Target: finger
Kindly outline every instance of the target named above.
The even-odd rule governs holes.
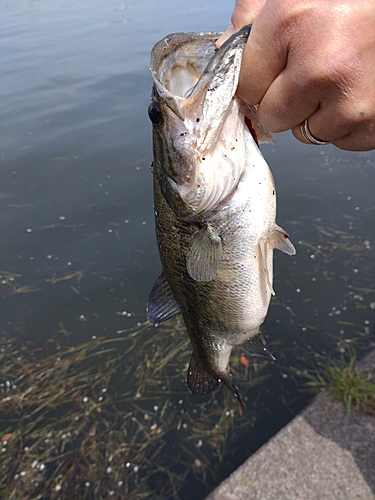
[[[276,36],[277,31],[277,27],[274,21],[275,17],[268,13],[269,8],[267,3],[254,21],[243,55],[238,90],[238,95],[247,103],[253,105],[260,103],[270,85],[286,66],[287,60],[287,50],[288,44],[280,38],[280,35]]]
[[[260,122],[271,132],[279,132],[290,129],[294,129],[299,139],[303,139],[296,128],[302,122],[309,116],[309,126],[315,136],[323,140],[331,141],[347,135],[358,121],[357,107],[359,101],[367,115],[374,109],[372,93],[365,92],[366,87],[361,90],[361,81],[366,81],[364,75],[360,74],[358,69],[354,69],[351,75],[340,74],[339,71],[332,71],[332,65],[325,62],[316,48],[312,57],[304,58],[299,53],[288,54],[288,65],[273,81],[258,106],[258,114]],[[355,93],[350,89],[356,89]],[[370,95],[366,100],[366,94]]]
[[[259,104],[258,109],[258,117],[263,126],[270,132],[279,132],[294,128],[318,110],[320,105],[318,88],[315,85],[307,86],[304,80],[298,81],[298,75],[289,64],[288,68],[280,73],[271,84]]]
[[[372,110],[368,112],[362,111],[354,111],[355,106],[350,103],[342,111],[339,111],[339,106],[334,105],[320,108],[308,118],[308,127],[312,135],[319,140],[329,142],[341,149],[355,151],[366,151],[375,148],[375,136],[374,132],[375,114]],[[292,132],[295,137],[302,142],[309,143],[304,138],[301,132],[300,125],[293,128]]]
[[[341,149],[348,151],[369,151],[375,149],[375,142],[373,138],[373,132],[372,136],[361,131],[355,131],[357,132],[352,132],[346,136],[332,142],[332,144]]]
[[[340,123],[340,119],[338,118],[337,107],[336,109],[336,114],[330,105],[327,109],[320,108],[308,117],[307,127],[313,137],[321,141],[334,143],[333,142],[347,136],[350,132],[350,126]],[[292,132],[295,137],[302,142],[309,144],[310,143],[303,135],[301,129],[305,120],[304,118],[298,125],[292,128]]]
[[[305,144],[312,144],[311,142],[306,139],[302,133],[301,128],[306,125],[304,124],[305,120],[304,119],[301,123],[292,129],[292,132],[295,138],[296,138],[301,142]],[[322,142],[332,142],[325,139],[324,139],[317,135],[317,133],[311,131],[310,124],[308,118],[307,126],[310,133],[314,138]]]
[[[255,19],[258,15],[266,2],[266,0],[236,0],[235,5],[231,19],[232,24],[237,32],[241,27],[248,24],[252,24]]]
[[[236,30],[232,24],[226,29],[226,30],[218,39],[215,44],[218,48],[232,35],[236,32]]]
[[[226,30],[216,42],[217,47],[220,47],[229,37],[240,29],[245,25],[252,24],[254,20],[261,10],[266,0],[236,0],[234,9],[232,14],[230,26]]]
[[[375,141],[373,137],[368,132],[368,130],[362,128],[359,130],[351,131],[351,132],[335,140],[327,141],[331,144],[343,150],[350,151],[367,151],[375,149]],[[301,133],[300,126],[293,128],[292,132],[295,137],[302,142],[306,144],[312,144],[305,140]],[[312,133],[310,129],[310,125],[308,125],[310,131],[314,137],[319,140],[326,141],[326,139],[319,138],[315,133]]]

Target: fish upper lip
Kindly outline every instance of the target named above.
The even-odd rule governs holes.
[[[205,94],[205,89],[209,88],[210,83],[215,77],[215,67],[220,61],[225,59],[227,52],[235,50],[238,46],[246,43],[251,26],[245,26],[239,32],[232,36],[219,48],[216,47],[215,42],[222,33],[178,33],[169,35],[155,45],[152,51],[151,60],[151,70],[156,92],[161,99],[165,100],[169,108],[184,122],[186,117],[185,109],[187,100],[194,100],[198,93],[203,93],[202,99]],[[165,82],[171,83],[173,77],[167,74],[161,75],[160,73],[167,69],[163,66],[168,66],[168,58],[174,55],[174,52],[190,43],[197,43],[200,39],[203,44],[201,48],[197,47],[196,51],[202,50],[203,54],[200,60],[198,54],[193,55],[199,60],[196,67],[192,66],[196,73],[196,81],[180,95],[169,89]],[[177,61],[172,71],[179,66],[183,69],[183,63],[186,65],[185,70],[190,63],[188,56],[185,61]],[[221,56],[219,60],[215,56],[219,53]],[[207,63],[202,67],[202,61]],[[206,56],[209,51],[211,57]]]
[[[185,121],[185,115],[182,110],[181,104],[184,99],[183,97],[177,96],[173,94],[163,85],[159,79],[156,70],[152,74],[154,82],[156,94],[160,98],[166,102],[168,107],[180,120]]]
[[[150,69],[154,83],[155,90],[159,97],[165,101],[170,109],[183,121],[186,119],[181,104],[185,99],[185,95],[178,95],[170,91],[165,84],[166,76],[168,72],[168,59],[182,47],[188,47],[190,42],[193,48],[199,40],[208,48],[205,50],[211,50],[213,54],[216,49],[215,42],[222,33],[218,32],[205,33],[176,33],[168,35],[163,39],[156,43],[152,50],[151,57],[151,65]],[[203,72],[206,66],[208,58],[200,57],[204,65],[200,69],[197,79],[197,82]],[[190,87],[194,87],[195,83]]]

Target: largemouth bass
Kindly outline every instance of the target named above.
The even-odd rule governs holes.
[[[163,270],[150,293],[147,306],[147,316],[151,323],[158,324],[182,313],[193,348],[186,384],[194,394],[207,395],[223,381],[244,406],[243,396],[233,382],[228,366],[232,348],[238,346],[252,355],[262,355],[273,359],[259,328],[266,316],[272,292],[274,247],[292,256],[296,252],[286,232],[276,224],[276,194],[272,174],[258,147],[255,131],[254,112],[236,96],[242,53],[251,27],[244,27],[217,49],[215,43],[220,33],[180,33],[169,35],[154,46],[151,57],[153,87],[149,113],[153,126],[153,160],[154,201],[157,241]]]

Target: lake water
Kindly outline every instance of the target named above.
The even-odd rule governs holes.
[[[304,386],[313,372],[323,366],[328,355],[335,357],[350,344],[362,355],[373,346],[374,298],[374,217],[375,153],[348,153],[332,147],[303,146],[288,133],[277,135],[275,144],[261,147],[274,175],[278,194],[278,223],[289,232],[298,253],[292,258],[275,252],[275,295],[263,329],[277,362],[242,366],[238,353],[232,354],[237,383],[248,399],[249,410],[243,415],[225,387],[203,400],[188,394],[183,377],[189,353],[182,325],[177,322],[157,329],[144,326],[147,295],[160,271],[153,223],[151,130],[147,110],[151,89],[149,54],[154,43],[169,33],[180,31],[223,31],[230,20],[232,1],[148,1],[104,0],[1,1],[0,197],[1,244],[0,265],[2,353],[16,347],[33,367],[27,352],[37,352],[34,363],[72,346],[107,339],[120,339],[136,347],[122,358],[127,380],[117,376],[121,371],[118,366],[108,388],[112,398],[113,413],[106,407],[108,428],[117,433],[117,411],[136,420],[143,411],[142,429],[150,429],[136,455],[119,462],[114,476],[115,453],[101,455],[106,464],[86,481],[82,471],[63,476],[63,451],[59,451],[58,465],[35,445],[39,440],[33,436],[34,460],[51,464],[38,469],[42,479],[33,480],[33,491],[24,479],[31,471],[30,444],[9,473],[1,491],[9,493],[22,484],[24,498],[53,498],[66,492],[66,498],[162,498],[201,499],[306,405],[310,397]],[[1,421],[1,429],[26,443],[28,434],[22,409]],[[169,363],[147,373],[158,350],[169,355]],[[124,451],[138,446],[138,433],[128,430],[125,439]],[[8,358],[0,380],[3,391],[7,392],[11,362]],[[78,450],[84,441],[82,427],[66,449]],[[174,352],[168,349],[168,336],[182,360],[179,366],[173,366]],[[56,427],[65,418],[64,409],[54,406]],[[159,373],[165,377],[154,390],[150,381]],[[23,368],[12,366],[13,380],[18,380]],[[125,371],[141,355],[133,374]],[[127,395],[121,406],[115,405],[122,392]],[[37,420],[41,430],[48,420]],[[141,372],[149,374],[140,384]],[[149,442],[155,442],[155,449],[147,448]],[[87,454],[88,470],[93,467]]]

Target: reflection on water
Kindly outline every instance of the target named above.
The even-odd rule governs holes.
[[[230,15],[231,3],[167,2],[83,1],[2,3],[3,36],[1,94],[0,174],[1,182],[1,335],[0,368],[2,454],[0,459],[4,476],[0,491],[12,498],[53,498],[75,489],[79,498],[123,498],[178,498],[201,498],[299,411],[310,398],[302,389],[312,372],[351,341],[361,352],[369,349],[373,340],[374,289],[373,220],[374,153],[358,154],[341,152],[332,147],[316,148],[299,144],[287,133],[276,137],[276,146],[265,146],[264,153],[274,173],[278,192],[278,222],[290,232],[298,254],[291,259],[275,254],[275,295],[263,331],[277,362],[258,360],[245,367],[238,351],[231,357],[236,379],[249,401],[245,416],[225,388],[204,399],[188,394],[184,380],[190,349],[182,324],[173,321],[157,329],[144,325],[146,296],[160,271],[153,226],[151,175],[151,129],[146,113],[151,87],[148,58],[153,43],[171,31],[224,30]]]

